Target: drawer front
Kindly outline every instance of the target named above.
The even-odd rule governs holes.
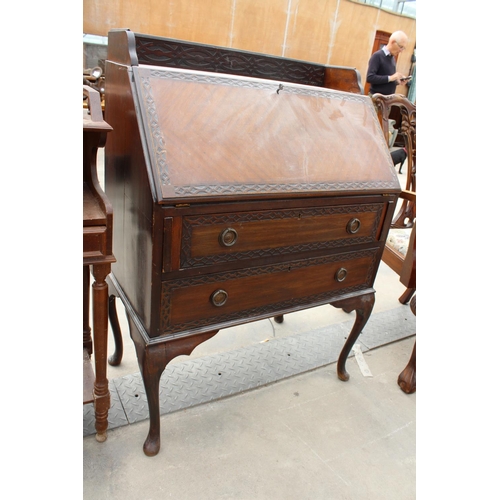
[[[221,327],[232,322],[247,318],[265,317],[288,310],[326,303],[343,294],[357,292],[371,287],[378,260],[379,248],[373,248],[356,252],[348,252],[317,258],[227,272],[174,280],[169,280],[162,283],[161,310],[161,334],[194,331],[205,328],[209,325]]]
[[[183,220],[180,264],[182,268],[211,265],[234,261],[345,247],[349,245],[372,243],[376,240],[384,208],[384,203],[298,209],[276,210],[195,216],[185,216]]]
[[[92,226],[88,227],[83,227],[83,253],[84,257],[98,257],[106,255],[106,226]]]

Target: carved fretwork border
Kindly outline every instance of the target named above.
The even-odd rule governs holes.
[[[136,49],[140,64],[147,64],[186,69],[197,70],[284,81],[307,85],[323,86],[325,70],[323,66],[306,62],[274,57],[263,54],[237,51],[219,47],[185,43],[179,41],[136,37]]]
[[[192,267],[210,265],[232,261],[237,261],[262,257],[286,255],[296,253],[327,249],[340,248],[349,245],[368,243],[375,241],[384,206],[380,204],[371,204],[367,205],[352,205],[333,207],[322,207],[307,209],[278,210],[218,215],[186,216],[183,221],[181,263],[181,267]],[[265,249],[261,249],[243,252],[235,252],[197,257],[191,257],[191,247],[192,231],[195,226],[202,226],[222,224],[233,224],[237,223],[267,220],[290,219],[301,217],[316,217],[337,214],[357,214],[375,211],[376,217],[370,235],[361,237],[347,237],[342,239]]]
[[[377,257],[378,249],[371,249],[355,252],[343,253],[320,258],[289,262],[272,265],[207,275],[175,280],[169,280],[162,283],[161,302],[161,326],[162,334],[180,333],[187,330],[191,331],[205,329],[215,323],[220,324],[245,318],[273,315],[277,311],[281,311],[310,304],[333,300],[334,296],[340,296],[364,290],[371,286],[371,281],[374,275],[378,261]],[[301,297],[255,308],[248,309],[225,314],[221,311],[216,318],[201,319],[182,323],[170,324],[171,306],[170,294],[177,289],[204,284],[213,284],[222,285],[225,281],[248,277],[275,273],[309,267],[329,263],[364,258],[371,257],[371,262],[367,269],[365,282],[361,284],[343,288],[335,292],[329,291],[305,297]]]
[[[238,195],[276,194],[283,193],[290,193],[311,192],[326,193],[334,191],[341,192],[353,192],[371,189],[383,191],[384,190],[394,189],[394,182],[389,182],[377,181],[368,183],[366,182],[318,183],[312,184],[299,183],[293,184],[255,184],[221,185],[187,186],[175,187],[175,194],[180,197]]]

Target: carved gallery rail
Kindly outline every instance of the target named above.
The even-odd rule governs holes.
[[[146,455],[156,455],[160,448],[159,380],[164,368],[175,356],[190,354],[197,345],[215,335],[219,329],[329,303],[348,311],[356,311],[356,319],[338,361],[338,377],[347,381],[346,358],[374,308],[374,283],[400,186],[370,97],[294,82],[179,68],[160,67],[141,60],[135,45],[141,36],[126,30],[110,31],[106,69],[106,118],[114,130],[106,146],[106,190],[114,209],[114,250],[117,260],[109,280],[112,299],[118,295],[125,305],[148,400],[151,427],[143,448]]]

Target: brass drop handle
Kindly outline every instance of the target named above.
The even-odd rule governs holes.
[[[220,289],[213,292],[210,298],[212,303],[214,306],[219,307],[223,306],[226,302],[228,298],[228,294],[225,290],[221,289]]]
[[[339,282],[343,282],[346,279],[347,275],[347,270],[344,268],[340,268],[335,274],[335,280]]]
[[[348,223],[346,227],[346,231],[350,234],[354,234],[358,232],[361,227],[361,221],[357,218],[352,218]]]
[[[224,230],[219,234],[219,242],[221,246],[225,247],[229,247],[233,246],[236,242],[238,237],[238,234],[236,230],[232,228],[228,228]]]

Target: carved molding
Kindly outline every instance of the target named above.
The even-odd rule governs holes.
[[[145,38],[136,35],[136,48],[140,64],[147,64],[237,75],[249,77],[254,77],[291,82],[307,85],[322,86],[324,82],[325,68],[321,65],[255,53],[238,51],[219,47],[185,43],[180,41]]]
[[[218,184],[199,186],[183,186],[175,188],[175,194],[180,197],[199,196],[247,195],[258,194],[273,194],[288,193],[307,192],[328,193],[333,191],[344,192],[363,191],[370,189],[385,191],[394,189],[394,181],[377,181],[375,182],[337,182],[281,184],[252,184],[222,185]]]

